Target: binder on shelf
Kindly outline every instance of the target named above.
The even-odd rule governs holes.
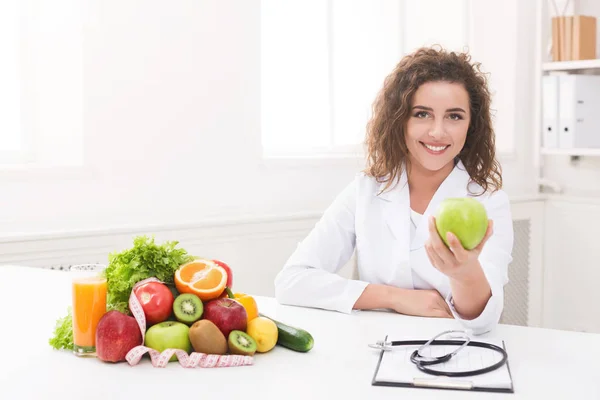
[[[568,75],[558,75],[558,104],[559,108],[558,145],[562,149],[583,148],[600,148],[600,75],[566,74]]]
[[[548,75],[542,77],[542,144],[544,148],[558,148],[559,113],[559,102],[558,98],[559,92],[559,76],[555,75]]]

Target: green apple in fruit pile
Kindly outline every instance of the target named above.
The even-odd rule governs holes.
[[[160,353],[167,349],[180,349],[189,354],[192,349],[191,343],[189,337],[189,327],[185,324],[175,321],[164,321],[149,328],[146,333],[145,342],[146,347],[152,348]],[[177,360],[177,356],[173,354],[169,361],[171,362]]]
[[[444,242],[448,247],[447,234],[449,231],[456,236],[466,250],[470,250],[478,246],[484,237],[488,227],[488,217],[485,208],[482,203],[475,199],[468,197],[460,198],[447,198],[441,202],[436,211],[436,227],[437,231]]]

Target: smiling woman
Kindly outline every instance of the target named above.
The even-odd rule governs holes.
[[[347,312],[354,310],[387,308],[408,315],[455,318],[474,333],[490,331],[498,321],[502,312],[508,264],[512,261],[513,233],[511,212],[507,195],[503,192],[500,168],[495,156],[495,137],[490,114],[491,98],[485,78],[469,55],[430,48],[421,48],[401,60],[387,78],[375,102],[367,134],[368,165],[364,173],[359,173],[326,211],[320,221],[295,251],[275,280],[277,298],[282,303],[315,307]],[[435,213],[445,199],[466,197],[482,203],[490,220],[484,238],[476,248],[465,249],[451,231],[442,239],[436,229]],[[346,279],[336,274],[356,251],[358,280]]]
[[[442,82],[426,82],[416,91],[414,96],[411,116],[407,122],[407,136],[406,140],[410,159],[419,161],[415,165],[422,165],[426,169],[435,171],[445,167],[452,167],[451,161],[456,157],[462,148],[465,142],[470,119],[469,106],[469,97],[465,89],[460,83]]]
[[[440,51],[433,48],[421,48],[411,55],[404,57],[388,77],[374,105],[374,115],[370,122],[367,140],[369,159],[368,173],[379,179],[386,179],[389,185],[400,172],[403,166],[419,168],[423,167],[421,172],[445,170],[439,172],[440,176],[447,175],[457,162],[462,161],[472,180],[484,189],[500,189],[502,185],[500,167],[496,159],[495,136],[490,113],[491,97],[485,76],[480,71],[480,63],[472,62],[469,54]]]

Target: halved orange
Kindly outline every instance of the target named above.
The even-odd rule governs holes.
[[[225,288],[227,280],[227,272],[222,267],[210,260],[202,259],[197,259],[180,266],[175,273],[174,278],[175,286],[180,293],[192,293],[197,295],[201,300],[206,301],[214,299],[220,296],[223,292]]]

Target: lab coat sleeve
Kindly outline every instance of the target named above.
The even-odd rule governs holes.
[[[277,301],[281,304],[301,306],[331,310],[347,313],[352,312],[353,306],[368,284],[362,281],[344,278],[336,273],[350,260],[354,251],[355,243],[355,215],[357,192],[357,183],[356,179],[338,195],[306,237],[299,244],[275,279],[275,294]]]
[[[487,206],[488,218],[493,220],[493,234],[485,245],[479,257],[480,263],[491,289],[491,296],[481,314],[472,320],[465,319],[457,312],[453,304],[452,293],[447,296],[447,300],[454,317],[467,329],[476,335],[482,334],[491,331],[498,323],[504,308],[504,287],[508,280],[508,266],[512,260],[512,253],[514,237],[512,218],[509,197],[502,191],[497,191],[489,197]]]

